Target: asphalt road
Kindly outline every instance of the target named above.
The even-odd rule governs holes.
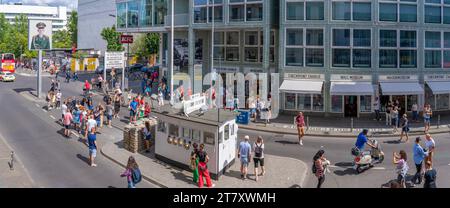
[[[96,160],[98,167],[90,167],[88,164],[88,148],[74,136],[70,139],[64,138],[61,133],[62,127],[42,108],[43,104],[34,103],[17,93],[17,90],[28,88],[35,88],[36,84],[36,78],[31,77],[17,76],[16,82],[12,83],[0,83],[0,105],[2,108],[0,115],[0,131],[5,139],[14,150],[26,168],[38,187],[56,187],[117,188],[127,187],[127,183],[125,178],[121,178],[120,175],[124,169],[104,157],[98,152]],[[77,89],[81,90],[81,83],[75,83],[67,84],[62,83],[62,90],[67,96],[80,94]],[[50,78],[43,78],[44,83],[42,88],[45,93],[50,87]],[[143,180],[137,187],[157,187]]]
[[[31,102],[25,99],[13,90],[21,88],[35,88],[35,78],[18,76],[16,83],[0,83],[0,105],[5,106],[0,115],[0,130],[25,164],[34,180],[45,187],[126,187],[126,181],[117,176],[124,170],[99,154],[98,161],[99,167],[93,168],[89,167],[86,162],[87,150],[85,146],[76,139],[66,140],[57,132],[61,127],[50,118],[48,114]],[[409,143],[394,143],[399,138],[377,138],[381,145],[386,157],[384,162],[360,174],[356,174],[350,165],[353,158],[350,154],[350,150],[354,143],[356,138],[323,137],[305,137],[304,146],[298,146],[296,136],[260,132],[244,130],[239,130],[239,136],[250,135],[253,140],[260,134],[265,140],[266,153],[274,155],[294,158],[302,160],[311,166],[313,155],[322,147],[325,151],[326,158],[332,162],[331,173],[327,173],[324,188],[348,187],[350,188],[363,187],[378,188],[396,178],[395,168],[392,162],[392,151],[405,150],[408,154],[409,174],[413,175],[415,171],[412,156],[412,151],[414,138],[410,138]],[[437,152],[434,159],[434,166],[438,172],[437,187],[450,187],[450,147],[450,134],[433,135],[437,146]],[[68,84],[62,83],[63,97],[81,95],[82,82],[72,82]],[[316,187],[317,180],[308,169],[308,175],[304,187]],[[43,88],[44,92],[50,88],[50,78],[43,78],[44,82]],[[150,184],[139,184],[143,187],[154,187]],[[267,167],[270,172],[270,161],[266,161]],[[295,174],[295,173],[281,173],[279,174]]]

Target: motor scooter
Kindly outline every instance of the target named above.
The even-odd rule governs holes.
[[[379,143],[374,139],[370,140],[375,147],[375,148],[372,147],[370,151],[365,151],[361,152],[358,156],[356,156],[354,160],[355,166],[354,166],[358,174],[362,172],[367,169],[371,168],[376,164],[382,163],[384,159],[384,154]]]

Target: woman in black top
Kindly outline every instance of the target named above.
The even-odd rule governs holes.
[[[205,177],[208,189],[209,188],[216,186],[215,185],[211,183],[211,180],[209,172],[207,167],[207,163],[209,160],[209,158],[205,150],[204,149],[204,144],[202,144],[201,143],[200,148],[197,152],[196,158],[197,156],[199,160],[198,170],[199,172],[199,178],[198,183],[200,188],[204,187],[203,186],[203,176]]]
[[[424,184],[424,188],[437,188],[436,185],[436,180],[437,172],[436,170],[432,168],[432,164],[431,161],[427,161],[425,164],[425,172],[424,177],[425,181]]]

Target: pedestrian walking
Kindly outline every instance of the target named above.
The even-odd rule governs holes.
[[[90,166],[92,167],[96,167],[97,165],[94,161],[96,156],[97,150],[96,133],[96,129],[94,126],[94,129],[93,127],[88,135],[88,140],[89,156]]]
[[[251,146],[249,143],[249,137],[247,134],[244,138],[244,140],[240,142],[238,150],[238,158],[240,158],[241,165],[240,169],[241,175],[241,177],[244,181],[247,177],[249,161],[251,160]]]
[[[72,113],[73,118],[74,130],[79,132],[80,134],[80,126],[81,128],[80,124],[81,120],[80,121],[81,112],[78,107],[75,107]]]
[[[110,99],[107,103],[106,107],[106,111],[105,113],[107,120],[107,124],[109,128],[112,128],[111,124],[112,122],[113,113],[113,109],[114,107],[112,105]]]
[[[398,111],[398,107],[395,106],[391,112],[392,124],[393,132],[397,132],[398,131],[397,127],[398,129],[398,116],[399,112]]]
[[[89,114],[88,119],[86,123],[85,134],[85,138],[87,138],[88,134],[87,136],[88,132],[92,132],[90,131],[97,126],[97,122],[94,118],[94,115],[90,115]]]
[[[193,172],[193,181],[194,183],[198,183],[199,175],[198,166],[199,162],[199,158],[196,156],[198,151],[198,145],[197,143],[193,143],[193,151],[191,152],[190,161],[190,167]]]
[[[67,100],[65,100],[61,106],[61,114],[62,112],[61,121],[65,120],[64,119],[64,117],[67,111],[68,111]]]
[[[270,123],[270,121],[272,114],[271,107],[270,105],[265,109],[267,114],[265,120],[265,125],[267,126],[268,123]]]
[[[432,112],[431,107],[428,103],[427,105],[425,105],[423,114],[424,118],[424,129],[425,127],[424,131],[427,132],[429,131],[431,120]]]
[[[403,150],[401,150],[398,154],[395,152],[393,152],[393,162],[396,166],[397,180],[398,184],[399,182],[403,188],[406,188],[406,176],[409,168],[407,164],[407,155],[405,151]]]
[[[135,188],[136,184],[140,182],[142,176],[138,165],[133,156],[129,156],[125,172],[121,174],[121,177],[127,177],[128,188]]]
[[[147,121],[145,122],[145,126],[143,130],[143,134],[145,141],[144,139],[145,143],[145,150],[146,148],[145,152],[148,153],[150,152],[151,141],[152,137],[150,123],[151,122]]]
[[[432,160],[435,153],[435,147],[436,147],[434,139],[433,139],[429,133],[428,132],[425,136],[426,139],[425,144],[426,149],[428,152],[428,156],[426,157],[426,161],[434,162]]]
[[[422,182],[423,174],[422,168],[424,159],[428,154],[422,147],[420,144],[421,140],[421,138],[419,137],[417,137],[413,148],[414,160],[416,168],[416,173],[412,179],[412,183],[415,184],[419,184]]]
[[[406,136],[406,141],[404,142],[408,142],[409,136],[408,138],[408,133],[410,129],[409,128],[409,122],[407,118],[407,114],[403,114],[402,118],[400,122],[400,126],[402,129],[400,137],[399,142],[402,142],[403,136]]]
[[[158,88],[158,107],[160,107],[164,105],[164,96],[163,91],[161,83],[160,86]]]
[[[119,116],[121,105],[121,97],[120,95],[116,93],[114,96],[114,118],[119,118]]]
[[[63,115],[63,122],[62,122],[64,126],[64,136],[66,137],[70,137],[70,133],[69,129],[70,129],[71,122],[73,119],[72,113],[69,111],[65,111]]]
[[[201,144],[196,156],[199,160],[198,170],[199,172],[199,181],[198,179],[199,188],[202,188],[204,183],[203,178],[204,176],[206,180],[206,184],[208,188],[214,187],[216,185],[211,182],[211,178],[208,169],[207,164],[209,160],[209,157],[204,149],[204,144]]]
[[[379,98],[377,97],[375,97],[375,100],[373,104],[374,114],[375,112],[375,119],[373,119],[379,121],[381,120],[380,113],[380,105]]]
[[[78,74],[79,73],[75,72],[73,74],[73,80],[75,81],[79,80]]]
[[[304,117],[302,112],[298,112],[298,114],[295,119],[296,121],[297,128],[298,132],[299,145],[303,145],[303,142],[302,142],[304,134],[305,134],[304,129],[305,124]]]
[[[313,163],[312,172],[314,173],[318,180],[317,188],[321,188],[321,187],[325,180],[325,164],[324,164],[327,160],[324,155],[325,151],[323,150],[319,150],[315,155],[313,158]]]
[[[417,103],[414,103],[411,108],[412,114],[412,121],[414,122],[418,122],[418,107]]]
[[[70,73],[70,71],[68,70],[66,70],[65,75],[65,79],[66,83],[69,83],[71,78]]]
[[[56,109],[60,109],[61,107],[61,102],[62,94],[60,90],[59,89],[56,95]]]
[[[132,98],[132,99],[129,105],[130,113],[130,124],[136,123],[136,117],[137,113],[138,103],[137,103],[135,98]]]
[[[392,101],[388,101],[387,105],[386,106],[386,126],[392,125],[392,121],[391,112],[393,110],[393,106],[391,102]]]
[[[264,163],[264,145],[263,138],[260,136],[258,136],[257,141],[254,143],[253,148],[254,153],[255,153],[253,158],[254,162],[254,167],[255,181],[258,181],[258,175],[264,176],[265,172]],[[261,172],[259,175],[258,171],[258,168],[260,164],[261,168]]]
[[[437,188],[436,183],[437,171],[433,168],[432,167],[432,162],[430,161],[426,161],[425,164],[424,182],[424,188]]]

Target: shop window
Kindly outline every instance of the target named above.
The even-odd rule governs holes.
[[[297,109],[300,110],[311,111],[311,95],[309,94],[297,94]]]
[[[228,124],[224,126],[224,139],[226,142],[229,138],[230,134],[230,124]]]
[[[418,104],[418,96],[416,95],[407,95],[407,111],[411,111],[413,103],[414,104]]]
[[[183,128],[183,132],[181,133],[183,133],[182,137],[185,137],[190,138],[191,136],[191,129],[187,128]]]
[[[432,91],[431,88],[427,87],[425,87],[425,104],[430,104],[432,109],[434,109],[435,105],[435,96],[434,96]]]
[[[169,125],[169,135],[172,136],[179,137],[179,127],[178,125],[170,124]]]
[[[368,95],[361,95],[360,98],[360,112],[371,112],[371,106],[372,100],[372,96]]]
[[[320,94],[314,94],[313,97],[313,111],[324,111],[323,98],[324,97]]]
[[[339,95],[332,95],[331,98],[331,111],[335,113],[342,113],[343,111],[342,100],[343,102],[343,96]]]
[[[285,93],[285,109],[296,109],[295,102],[296,104],[296,94],[292,93]]]
[[[449,94],[437,94],[436,97],[436,109],[439,110],[448,110],[449,108]]]
[[[193,143],[201,144],[199,143],[201,143],[200,138],[201,140],[201,136],[200,133],[202,133],[198,130],[192,130],[192,139]]]
[[[215,143],[215,134],[210,132],[203,132],[203,135],[204,143],[210,145],[214,145]]]
[[[168,132],[167,131],[167,128],[166,123],[160,120],[159,119],[157,126],[158,131],[164,133]]]

